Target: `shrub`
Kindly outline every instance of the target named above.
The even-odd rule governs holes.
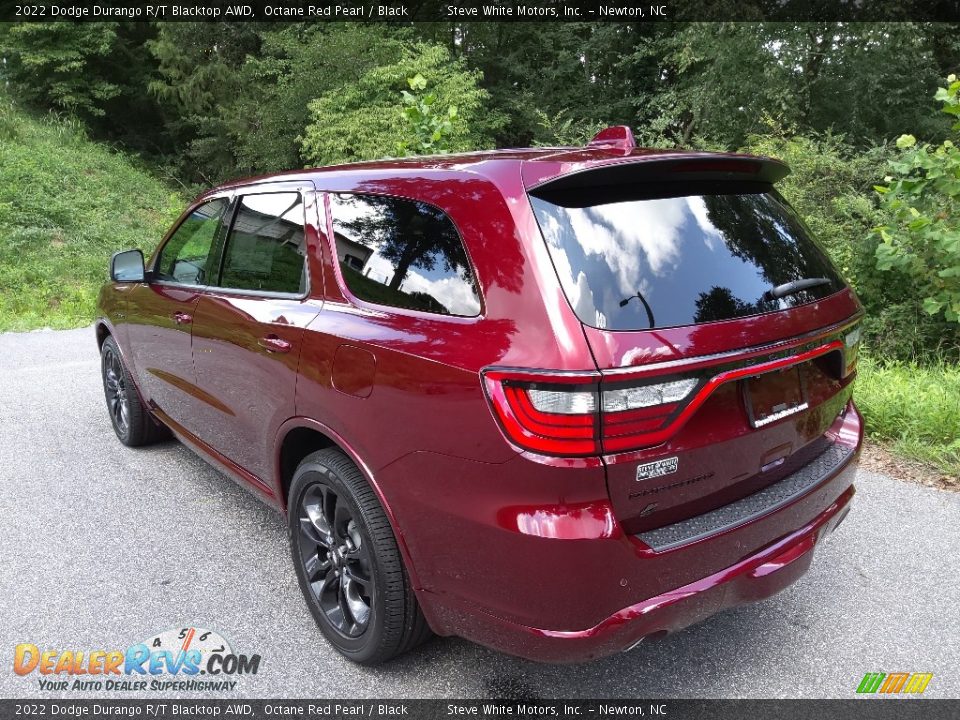
[[[912,135],[903,135],[897,141],[898,155],[890,164],[890,175],[885,178],[888,184],[875,186],[883,207],[890,215],[888,222],[877,227],[875,231],[882,241],[876,249],[877,267],[883,271],[900,270],[911,278],[922,300],[924,310],[931,315],[941,314],[949,323],[960,323],[960,151],[949,138],[939,145],[919,144]],[[951,129],[960,132],[960,81],[953,74],[947,78],[948,87],[937,90],[936,98],[944,103],[942,111],[958,119]]]
[[[408,87],[408,79],[420,75],[428,80],[437,107],[457,107],[456,117],[450,118],[451,128],[445,139],[445,149],[456,151],[474,150],[492,146],[492,128],[504,121],[498,115],[483,112],[488,93],[479,87],[480,73],[467,69],[462,59],[454,59],[444,46],[419,43],[402,49],[402,56],[394,63],[374,67],[362,75],[357,82],[326,92],[309,104],[312,121],[301,139],[303,156],[309,161],[320,165],[384,157],[394,152],[402,144],[417,146],[418,138],[405,118],[401,92]]]
[[[843,137],[828,133],[807,135],[790,134],[774,126],[768,135],[750,135],[743,151],[780,158],[790,165],[792,172],[777,185],[806,221],[810,229],[857,292],[867,311],[864,327],[864,341],[869,350],[879,357],[903,360],[930,360],[941,357],[956,358],[960,350],[960,332],[942,317],[932,316],[922,311],[923,297],[914,278],[900,267],[884,272],[877,268],[876,253],[882,238],[872,229],[887,224],[889,211],[881,206],[872,190],[873,183],[885,173],[893,153],[891,148],[879,146],[865,151],[857,150],[846,143]]]

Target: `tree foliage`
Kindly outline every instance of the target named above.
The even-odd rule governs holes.
[[[632,67],[645,67],[649,73],[644,92],[636,97],[637,120],[655,140],[663,135],[680,146],[692,143],[699,136],[724,147],[740,146],[749,134],[764,132],[763,117],[774,118],[779,125],[805,132],[832,132],[846,136],[849,142],[862,148],[884,140],[894,131],[917,127],[924,136],[937,132],[926,109],[916,101],[928,88],[931,93],[944,68],[957,61],[957,37],[947,37],[937,25],[911,23],[880,24],[820,23],[727,23],[678,24],[641,43],[623,61]],[[858,101],[869,96],[878,102]]]
[[[104,104],[119,93],[119,86],[96,70],[97,62],[110,55],[117,40],[117,23],[92,24],[63,22],[45,23],[21,23],[8,26],[0,35],[0,54],[8,60],[7,74],[11,77],[16,94],[26,102],[48,107],[84,118],[104,115]]]
[[[354,83],[328,91],[309,104],[311,120],[302,137],[302,153],[309,162],[322,164],[378,158],[403,145],[416,145],[418,141],[405,119],[401,93],[407,85],[407,79],[419,75],[429,80],[435,103],[442,107],[456,106],[458,111],[446,136],[447,150],[469,150],[493,146],[493,132],[501,121],[501,117],[482,110],[489,93],[479,87],[480,73],[467,68],[462,59],[453,59],[443,46],[419,43],[403,47],[395,62],[371,68]]]
[[[422,75],[418,74],[407,81],[411,91],[402,90],[403,113],[412,131],[413,141],[401,141],[397,148],[400,155],[416,155],[448,152],[451,148],[449,140],[459,113],[456,105],[449,105],[445,107],[438,105],[436,93],[427,91],[428,81]]]
[[[178,147],[170,158],[176,172],[193,180],[198,179],[210,184],[236,173],[236,138],[228,124],[226,111],[244,92],[240,71],[248,54],[258,51],[259,35],[251,23],[161,23],[156,38],[147,44],[157,63],[156,77],[149,84],[147,89],[159,102],[164,117],[162,142]]]
[[[956,203],[952,188],[957,141],[928,102],[940,79],[960,68],[960,27],[933,23],[665,23],[543,22],[339,23],[30,23],[0,24],[0,79],[22,108],[68,116],[91,136],[136,154],[159,172],[185,185],[207,186],[231,177],[396,154],[536,145],[582,145],[603,125],[627,124],[643,146],[742,150],[783,157],[794,170],[780,185],[856,289],[868,308],[867,338],[882,353],[906,358],[929,352],[960,354],[960,326],[954,319]],[[19,124],[0,111],[0,138],[17,143]],[[887,141],[907,132],[917,141],[894,152]],[[870,188],[887,174],[886,192],[881,199]],[[407,81],[420,75],[428,85],[412,89]]]
[[[924,310],[932,315],[942,313],[949,322],[960,323],[960,149],[949,139],[937,145],[918,143],[915,136],[904,134],[896,142],[900,153],[890,164],[890,174],[885,185],[878,185],[875,189],[880,194],[882,207],[889,212],[890,221],[875,230],[882,240],[876,250],[877,263],[880,270],[900,269],[912,278],[921,294]],[[956,120],[951,128],[960,142],[960,82],[954,74],[947,78],[947,87],[938,88],[935,98],[943,103],[943,111]]]
[[[260,53],[247,55],[241,71],[243,91],[224,112],[231,132],[236,139],[235,150],[238,164],[242,172],[263,173],[303,166],[308,161],[301,154],[300,138],[311,120],[308,106],[311,101],[338,88],[355,83],[372,68],[393,62],[400,56],[403,46],[402,36],[386,28],[352,23],[315,23],[272,26],[260,32]],[[392,152],[393,148],[383,148],[382,153]]]

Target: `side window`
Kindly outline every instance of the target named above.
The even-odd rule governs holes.
[[[210,260],[210,253],[220,221],[228,205],[228,199],[218,198],[198,206],[180,225],[164,246],[155,266],[156,279],[192,285],[202,285],[206,283],[208,275],[214,268],[208,267]]]
[[[299,294],[306,292],[304,206],[301,194],[293,192],[246,195],[241,198],[226,244],[220,286],[226,288]]]
[[[447,315],[476,316],[480,311],[479,293],[462,241],[452,221],[444,212],[425,203],[392,197],[334,194],[330,196],[337,253],[343,278],[351,292],[360,299],[374,303]]]

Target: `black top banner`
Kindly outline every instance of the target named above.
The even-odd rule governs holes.
[[[960,22],[960,0],[648,0],[629,2],[622,0],[532,0],[524,3],[507,0],[341,0],[281,0],[246,2],[215,0],[168,2],[145,2],[141,0],[104,0],[92,3],[84,0],[21,2],[0,0],[0,21],[48,22],[53,21],[90,22],[104,21],[309,22],[595,22],[625,23],[695,21],[779,21],[812,22],[915,21]]]

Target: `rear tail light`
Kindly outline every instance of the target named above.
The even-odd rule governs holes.
[[[680,380],[644,386],[605,390],[603,394],[603,412],[615,412],[679,402],[686,397],[696,387],[698,380],[691,378]]]
[[[558,456],[586,456],[599,454],[598,431],[598,373],[579,376],[556,376],[521,372],[489,371],[484,374],[485,386],[497,419],[508,438],[519,447],[542,454]]]
[[[652,378],[645,376],[609,374],[605,376],[598,372],[556,373],[545,371],[491,369],[483,372],[483,382],[495,416],[508,440],[522,449],[550,456],[580,457],[626,452],[662,444],[695,412],[720,385],[814,360],[843,350],[845,341],[835,340],[824,345],[752,365],[745,365],[710,375],[708,368],[682,376]]]
[[[587,456],[633,449],[660,442],[658,435],[691,395],[699,383],[695,377],[643,385],[616,383],[608,387],[602,383],[599,373],[556,375],[496,370],[485,373],[484,381],[495,415],[508,438],[519,447],[539,453],[560,456]]]
[[[602,446],[605,453],[619,452],[661,442],[659,434],[691,395],[699,383],[697,378],[682,379],[643,385],[605,385],[602,394]]]

